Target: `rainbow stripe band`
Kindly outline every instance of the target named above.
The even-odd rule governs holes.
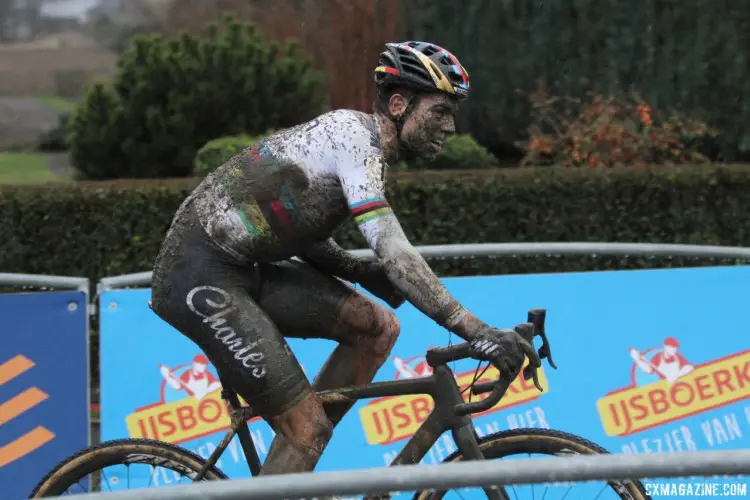
[[[386,199],[384,198],[372,198],[351,205],[350,209],[355,221],[359,224],[375,219],[382,216],[393,213]]]
[[[385,66],[379,66],[374,70],[377,72],[383,72],[395,75],[397,76],[400,75],[400,71],[398,69]]]

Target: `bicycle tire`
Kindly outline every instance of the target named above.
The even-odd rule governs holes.
[[[191,472],[197,474],[206,462],[203,458],[192,452],[183,448],[163,442],[144,439],[123,439],[109,441],[84,449],[59,463],[39,482],[28,498],[39,498],[59,496],[85,476],[109,466],[137,463],[142,463],[166,468],[179,473]],[[227,476],[214,466],[207,470],[202,480],[227,480]]]
[[[610,454],[604,448],[586,439],[576,435],[555,430],[525,428],[498,432],[486,436],[478,440],[480,448],[486,459],[493,459],[520,453],[538,453],[558,456],[564,454]],[[652,500],[639,480],[619,480],[607,482],[611,488],[624,500]],[[422,490],[415,493],[413,500],[436,500],[442,498],[447,491]],[[444,458],[443,463],[455,462],[463,459],[459,450]]]

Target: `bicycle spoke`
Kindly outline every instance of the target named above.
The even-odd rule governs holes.
[[[107,485],[108,486],[110,491],[112,491],[111,487],[107,478],[106,473],[102,470],[101,472]]]
[[[516,499],[516,500],[520,500],[518,498],[518,496],[515,486],[511,486],[513,492]]]
[[[597,500],[605,490],[605,488],[606,490],[608,485],[605,482],[605,485],[599,493],[594,499],[595,500]]]

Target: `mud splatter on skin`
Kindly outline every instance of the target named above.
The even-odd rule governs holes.
[[[298,382],[307,378],[277,332],[287,336],[333,338],[341,343],[330,360],[332,367],[321,374],[322,385],[368,382],[385,359],[399,331],[392,313],[374,302],[351,306],[352,290],[330,275],[334,274],[353,282],[366,281],[386,297],[395,290],[431,318],[463,337],[478,320],[459,306],[409,242],[385,198],[385,181],[388,162],[396,161],[401,151],[430,158],[439,152],[432,141],[441,141],[452,132],[455,108],[450,100],[429,97],[419,102],[405,122],[400,139],[396,137],[394,124],[384,117],[347,110],[332,111],[309,122],[274,134],[220,167],[196,188],[176,215],[154,270],[154,293],[158,314],[201,346],[221,371],[232,375],[231,384],[252,405],[265,407],[269,416],[288,409],[284,416],[273,419],[278,441],[274,443],[268,471],[306,470],[316,464],[320,450],[330,438],[327,418],[316,398],[310,399]],[[230,290],[240,312],[230,325],[248,341],[261,340],[269,374],[251,387],[231,359],[217,354],[207,342],[212,332],[184,323],[187,314],[169,304],[183,303],[189,280],[193,286],[211,285]],[[362,262],[343,251],[331,238],[333,231],[351,217],[355,218],[363,235],[379,257],[380,263]],[[305,258],[327,272],[322,274],[301,263],[287,260],[295,255]],[[335,423],[351,404],[339,406],[330,417]],[[346,314],[341,311],[346,301],[353,309]]]
[[[234,158],[206,180],[194,194],[202,225],[212,239],[229,254],[246,262],[280,261],[296,255],[306,257],[330,272],[357,283],[362,273],[373,270],[351,258],[330,240],[331,235],[349,216],[354,207],[375,203],[383,208],[360,219],[360,229],[384,265],[389,280],[401,294],[431,318],[462,336],[472,333],[465,330],[478,324],[448,293],[426,263],[410,244],[385,201],[386,158],[402,148],[424,156],[437,154],[438,149],[432,142],[442,140],[454,131],[454,116],[458,108],[456,102],[447,96],[432,95],[421,97],[404,122],[400,142],[395,135],[395,126],[382,117],[346,110],[327,113],[310,122],[274,134],[262,142],[252,155],[244,154]],[[247,209],[237,205],[257,203],[262,209],[250,215],[267,219],[252,221],[259,230],[252,232]]]
[[[315,390],[319,391],[346,386],[355,386],[365,384],[371,381],[378,370],[386,361],[399,334],[399,324],[393,313],[383,308],[369,298],[359,295],[352,295],[341,310],[340,318],[332,333],[335,338],[351,337],[351,342],[340,344],[322,367],[313,385]],[[351,400],[328,405],[324,411],[335,427],[356,402]]]
[[[431,95],[418,98],[419,102],[406,119],[401,132],[401,148],[406,157],[413,158],[421,158],[428,161],[433,161],[441,149],[435,143],[442,144],[448,136],[455,133],[455,116],[458,111],[458,105],[456,101],[447,96],[439,95]]]

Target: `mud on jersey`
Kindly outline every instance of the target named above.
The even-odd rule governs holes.
[[[303,253],[313,245],[329,240],[334,230],[352,216],[363,236],[383,264],[390,280],[413,305],[439,323],[449,328],[461,320],[467,312],[450,295],[417,251],[411,246],[385,198],[385,179],[386,163],[379,144],[380,130],[375,116],[352,110],[338,110],[326,113],[311,121],[273,134],[259,142],[256,146],[237,155],[208,176],[189,197],[207,234],[223,250],[241,262],[284,260]]]
[[[324,114],[309,122],[276,133],[260,141],[256,146],[237,155],[206,178],[192,195],[202,225],[211,238],[225,251],[240,260],[279,260],[288,258],[313,243],[324,240],[353,213],[371,217],[388,210],[383,191],[385,164],[380,151],[378,123],[374,116],[351,110],[339,110]]]

